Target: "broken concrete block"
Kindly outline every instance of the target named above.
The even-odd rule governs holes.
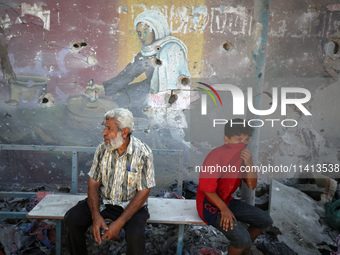
[[[299,190],[308,195],[312,198],[317,201],[320,201],[321,197],[325,190],[324,188],[320,188],[315,184],[294,184],[294,185],[290,187],[292,187]]]
[[[272,180],[270,192],[269,212],[273,220],[273,225],[279,229],[281,233],[277,237],[278,241],[286,243],[291,248],[298,254],[316,254],[314,255],[321,254],[318,249],[325,249],[325,245],[329,247],[336,247],[335,242],[329,234],[330,229],[328,225],[323,222],[326,214],[324,205],[315,201],[307,195],[296,189],[284,185],[277,181]],[[328,248],[330,252],[332,249]]]
[[[4,248],[5,254],[12,254],[18,251],[19,250],[23,247],[23,236],[24,238],[22,231],[14,225],[10,225],[8,226],[1,226],[0,229],[0,242],[3,246]]]

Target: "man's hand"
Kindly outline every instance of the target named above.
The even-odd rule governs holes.
[[[108,231],[105,231],[103,237],[102,235],[102,240],[106,238],[108,240],[118,236],[119,235],[121,230],[127,221],[138,211],[139,211],[145,202],[149,195],[151,188],[146,189],[138,191],[136,196],[132,199],[126,208],[118,219],[110,224],[108,229],[104,228]]]
[[[102,227],[106,230],[108,229],[107,224],[106,226],[105,221],[103,218],[100,213],[100,205],[99,201],[100,199],[99,192],[99,188],[101,184],[101,183],[96,181],[91,178],[89,178],[88,185],[88,200],[87,200],[92,217],[92,228],[94,237],[97,243],[101,244],[100,228]]]
[[[230,208],[226,208],[222,211],[221,212],[221,217],[220,226],[224,229],[222,230],[228,231],[229,227],[230,227],[231,230],[233,230],[234,220],[236,221],[236,219],[232,212],[228,209]]]
[[[109,229],[106,224],[105,221],[102,216],[98,215],[94,220],[93,218],[92,228],[93,234],[95,239],[98,244],[101,244],[102,240],[100,232],[100,228],[103,227],[106,231],[106,233]]]
[[[112,222],[109,226],[108,230],[103,233],[102,239],[105,239],[110,240],[114,238],[115,237],[119,236],[119,235],[121,231],[123,226],[122,227],[120,223],[119,225],[118,219],[117,221]]]
[[[253,166],[252,155],[252,154],[249,149],[246,148],[242,150],[240,156],[243,160],[246,166]]]

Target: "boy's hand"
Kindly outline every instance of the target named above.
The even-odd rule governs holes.
[[[221,217],[220,226],[224,229],[222,230],[228,231],[229,227],[230,227],[231,230],[233,230],[234,220],[236,221],[236,219],[232,212],[231,212],[229,208],[224,209],[226,210],[221,211]]]
[[[241,153],[240,157],[242,158],[246,166],[253,166],[252,155],[252,154],[249,149],[246,148],[242,150]]]
[[[243,178],[243,179],[248,187],[248,188],[253,189],[255,189],[257,185],[257,173],[252,171],[246,172],[242,174]],[[253,167],[252,155],[250,151],[247,148],[241,151],[241,156],[240,156],[244,161],[245,165],[248,167]]]

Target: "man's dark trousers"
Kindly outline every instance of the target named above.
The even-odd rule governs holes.
[[[86,199],[79,202],[65,214],[64,223],[67,235],[67,241],[70,253],[73,255],[84,255],[88,254],[87,251],[85,234],[87,230],[92,224],[92,219],[90,210]],[[146,221],[149,217],[147,206],[144,206],[127,221],[123,228],[124,229],[127,243],[127,255],[136,255],[145,254],[145,227]],[[106,208],[100,213],[104,219],[110,219],[114,221],[123,213],[124,209],[119,206],[106,205]]]

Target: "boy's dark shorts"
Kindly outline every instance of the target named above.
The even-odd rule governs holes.
[[[237,220],[234,224],[233,231],[229,227],[228,231],[224,231],[220,225],[221,215],[219,214],[213,224],[213,226],[222,232],[228,239],[231,243],[231,246],[237,249],[243,249],[251,246],[252,242],[249,233],[238,221],[249,224],[253,227],[262,229],[270,226],[273,222],[271,218],[268,213],[256,207],[247,204],[238,200],[233,199],[230,202],[228,207],[234,215]]]

